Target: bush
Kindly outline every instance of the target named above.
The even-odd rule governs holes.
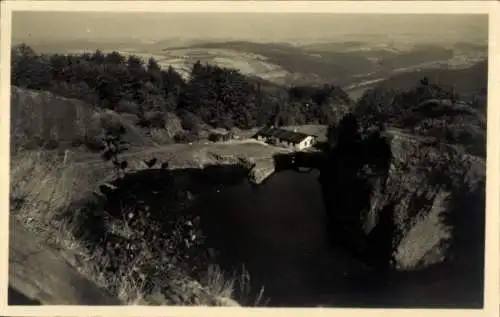
[[[201,123],[202,125],[202,120],[194,114],[190,112],[184,112],[186,111],[179,113],[179,115],[181,122],[182,128],[189,131],[194,133],[198,133],[200,129]]]
[[[175,135],[176,134],[183,131],[182,123],[180,118],[174,113],[168,111],[165,115],[165,121],[166,119],[165,128],[166,132],[171,139],[173,139]]]
[[[118,145],[124,132],[121,133],[107,138],[107,149],[103,154],[103,158],[112,162],[117,176],[116,180],[101,186],[100,190],[103,195],[101,199],[102,206],[91,213],[84,211],[72,218],[79,224],[78,228],[93,228],[85,231],[79,230],[74,233],[98,248],[91,251],[100,253],[106,263],[104,272],[100,272],[109,279],[125,274],[130,284],[141,285],[141,297],[147,301],[155,294],[161,294],[163,299],[161,304],[198,304],[209,301],[213,296],[201,286],[197,287],[191,277],[201,277],[209,263],[209,256],[204,245],[204,237],[201,232],[199,218],[187,212],[192,198],[187,190],[175,187],[175,181],[167,169],[154,169],[156,161],[148,162],[149,169],[131,173],[126,173],[127,163],[119,158],[121,153]],[[113,294],[120,294],[122,300],[130,301],[130,294],[121,294],[120,285],[108,285]]]
[[[118,102],[116,110],[119,113],[128,113],[136,115],[139,113],[139,106],[131,101],[125,100],[120,100],[122,101]]]
[[[180,132],[175,135],[174,139],[176,143],[189,143],[194,142],[199,140],[199,139],[198,135],[192,132]]]
[[[174,142],[174,139],[168,131],[167,129],[161,129],[153,128],[149,130],[149,134],[152,140],[157,144],[161,145],[170,144]]]
[[[166,123],[165,114],[159,111],[148,111],[150,112],[146,112],[141,116],[139,116],[139,119],[137,125],[141,127],[154,128],[164,128]]]

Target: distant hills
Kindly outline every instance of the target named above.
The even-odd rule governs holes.
[[[469,95],[478,93],[487,88],[488,67],[487,60],[484,60],[476,63],[469,67],[457,69],[432,69],[416,70],[412,72],[403,73],[392,76],[378,84],[378,86],[390,87],[396,89],[406,90],[414,86],[416,82],[424,77],[428,77],[430,81],[441,86],[445,86],[452,87],[462,95]]]
[[[231,41],[190,45],[179,47],[170,47],[163,50],[164,62],[170,62],[178,68],[183,69],[184,64],[190,64],[198,59],[204,62],[237,69],[248,75],[253,75],[261,77],[279,84],[307,85],[328,83],[348,88],[353,88],[366,81],[371,81],[387,77],[395,72],[412,71],[419,68],[452,68],[467,67],[485,58],[487,54],[487,46],[471,43],[462,42],[455,45],[442,46],[422,44],[413,45],[405,44],[366,43],[360,41],[305,44],[301,45],[294,45],[286,43],[258,43],[243,41]]]
[[[134,54],[146,60],[153,56],[162,67],[172,66],[186,78],[196,61],[236,69],[248,76],[261,78],[279,85],[317,85],[330,84],[340,86],[357,98],[367,88],[398,73],[412,72],[424,69],[451,69],[468,67],[487,57],[487,45],[464,41],[453,44],[445,44],[441,45],[420,43],[408,44],[408,41],[390,41],[374,38],[313,43],[261,43],[246,41],[219,41],[205,42],[201,40],[185,40],[178,38],[159,41],[149,41],[145,39],[134,38],[111,42],[85,41],[77,40],[58,43],[27,43],[39,52],[60,53],[74,53],[99,49],[105,52],[117,51],[125,55]]]

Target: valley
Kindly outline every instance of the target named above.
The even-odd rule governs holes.
[[[77,43],[68,46],[46,43],[41,46],[42,52],[78,53],[91,52],[98,48],[107,54],[116,51],[125,56],[132,55],[140,57],[146,64],[150,57],[154,58],[162,68],[172,67],[187,79],[194,63],[198,61],[240,71],[244,75],[260,78],[279,85],[322,85],[326,83],[340,86],[356,100],[366,89],[373,88],[375,84],[396,75],[431,69],[463,69],[485,59],[487,54],[487,45],[474,42],[461,42],[443,45],[421,43],[411,44],[403,43],[404,38],[390,42],[378,42],[376,37],[366,40],[304,44],[272,43],[258,43],[241,41],[213,42],[192,41],[195,43],[178,46],[179,41],[153,41],[153,43],[140,43],[128,40],[118,44],[110,44],[111,48],[95,43],[82,43],[79,48]]]

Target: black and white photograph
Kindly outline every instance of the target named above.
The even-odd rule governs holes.
[[[292,12],[214,12],[110,11],[57,10],[57,1],[45,2],[55,10],[12,10],[10,47],[1,51],[10,54],[10,87],[1,88],[10,94],[10,127],[8,305],[169,306],[260,308],[483,309],[485,304],[486,176],[488,96],[489,33],[489,13],[398,13]]]

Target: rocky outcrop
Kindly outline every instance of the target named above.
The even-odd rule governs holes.
[[[362,217],[364,231],[368,238],[368,248],[376,250],[379,246],[373,241],[380,237],[382,231],[384,213],[391,213],[392,232],[385,243],[390,244],[391,258],[394,267],[400,269],[416,269],[449,259],[450,246],[455,242],[454,236],[462,234],[458,218],[469,217],[455,208],[456,202],[471,199],[482,199],[472,194],[485,184],[485,163],[483,159],[468,154],[457,147],[439,143],[435,140],[426,141],[400,133],[391,133],[390,138],[391,155],[390,168],[387,175],[372,178],[369,169],[361,173],[360,178],[369,179],[371,189],[369,207]],[[477,242],[479,248],[484,239],[481,233],[483,224],[479,223],[477,228],[469,228],[471,237]],[[484,210],[475,210],[476,215],[479,219]],[[476,201],[477,208],[481,208],[481,201]]]
[[[249,173],[249,181],[254,184],[261,184],[275,172],[275,167],[274,162],[272,158],[268,158],[270,159],[262,159],[257,161],[250,170]]]
[[[27,305],[26,298],[47,305],[121,305],[120,301],[108,294],[92,282],[84,277],[59,254],[37,240],[35,235],[23,228],[21,224],[12,220],[10,225],[9,236],[9,286],[12,290],[13,302],[17,301],[24,296],[25,300],[17,304]]]
[[[457,146],[442,143],[437,139],[414,136],[394,129],[374,137],[368,136],[349,145],[336,145],[326,157],[326,163],[320,169],[321,175],[320,179],[327,213],[330,217],[330,230],[335,240],[347,245],[348,249],[362,256],[365,260],[378,267],[389,267],[406,270],[422,268],[449,258],[451,247],[456,242],[456,238],[464,228],[459,225],[467,215],[457,209],[456,202],[471,199],[479,199],[476,194],[473,198],[470,194],[484,186],[485,172],[485,163],[483,159],[469,154]],[[476,228],[469,228],[472,237],[479,248],[484,239],[481,227],[485,224],[478,223]],[[485,210],[477,210],[478,215]],[[477,206],[481,205],[481,201],[477,201]]]
[[[469,229],[471,243],[465,243],[480,248],[484,241],[484,223],[479,219],[484,218],[484,208],[477,207],[474,228],[467,229],[464,224],[469,217],[460,205],[484,205],[485,160],[469,154],[459,146],[447,144],[434,138],[412,135],[397,129],[391,129],[381,133],[375,131],[366,135],[360,134],[354,118],[345,130],[338,133],[339,137],[332,147],[321,152],[285,154],[275,157],[275,171],[300,167],[308,167],[320,170],[319,180],[328,221],[327,226],[333,243],[338,244],[377,267],[405,270],[422,268],[456,256],[465,258],[465,251],[458,255],[451,255],[451,250],[458,250],[456,237],[463,236]]]

